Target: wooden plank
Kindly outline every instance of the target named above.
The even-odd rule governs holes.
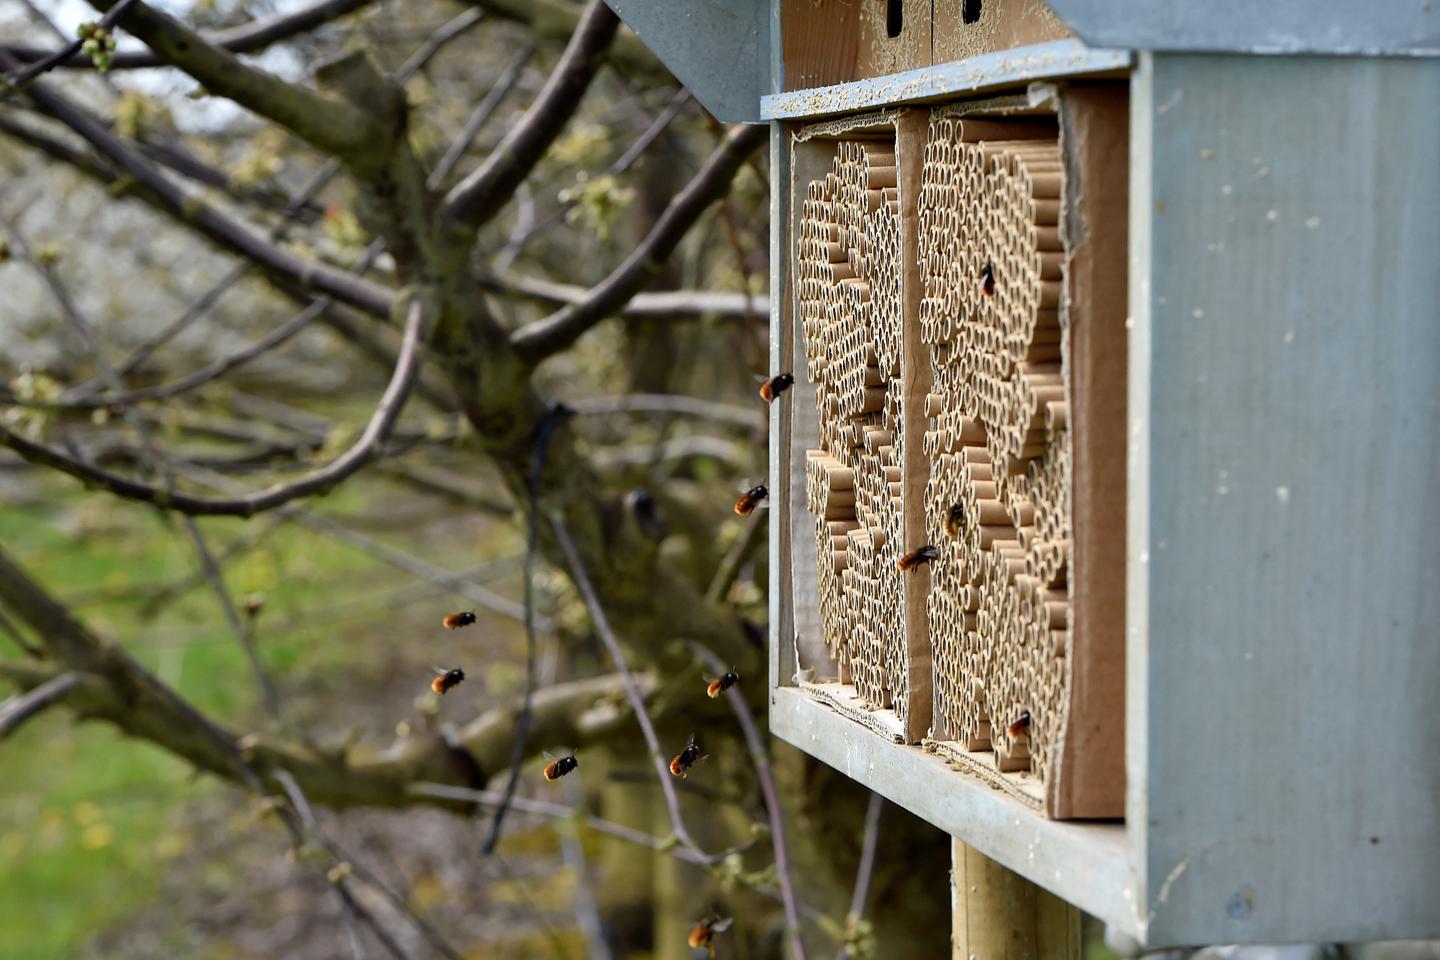
[[[1135,930],[1134,898],[1125,828],[1120,824],[1053,821],[984,783],[950,769],[943,761],[915,746],[889,745],[874,733],[792,688],[782,687],[773,692],[769,727],[777,736],[827,764],[1083,910],[1128,931]]]
[[[925,287],[919,261],[919,203],[929,110],[903,110],[896,121],[897,161],[900,175],[902,260],[901,269],[902,323],[901,338],[902,412],[904,419],[904,460],[902,464],[904,553],[926,543],[925,493],[930,471],[930,459],[924,454],[923,437],[928,423],[923,415],[924,402],[933,382],[927,347],[919,339],[919,310]],[[903,578],[903,606],[908,657],[906,739],[913,744],[929,734],[933,711],[933,667],[927,607],[931,573],[927,564]]]
[[[1440,268],[1440,63],[1434,60],[1145,54],[1134,81],[1132,261],[1131,437],[1129,567],[1130,692],[1147,735],[1130,753],[1131,823],[1143,830],[1141,909],[1150,943],[1349,941],[1440,936],[1440,713],[1433,706],[1440,679],[1440,536]]]
[[[986,0],[982,3],[971,0],[934,0],[932,36],[933,63],[937,64],[966,59],[988,53],[1072,38],[1071,32],[1042,0]],[[967,12],[975,18],[967,23]]]
[[[932,21],[931,0],[899,0],[899,24],[889,23],[889,3],[885,0],[861,0],[856,70],[851,80],[877,77],[929,66],[932,62]],[[890,36],[890,29],[895,26],[900,27],[895,36]]]
[[[958,960],[1081,960],[1082,950],[1080,911],[957,839],[952,841],[952,956]]]
[[[930,66],[883,77],[784,92],[762,98],[761,114],[764,119],[810,118],[873,109],[877,107],[931,101],[955,95],[966,95],[1021,85],[1036,79],[1114,74],[1128,69],[1133,59],[1130,51],[1087,48],[1076,40],[1061,40],[974,57],[966,60]]]
[[[781,90],[790,91],[856,80],[860,35],[860,4],[819,4],[806,0],[780,0],[781,36],[784,66]]]
[[[1066,85],[1059,97],[1061,144],[1066,167],[1065,206],[1061,223],[1067,249],[1065,307],[1069,319],[1068,370],[1072,459],[1071,494],[1070,648],[1066,656],[1068,711],[1048,786],[1047,808],[1056,817],[1119,817],[1124,811],[1125,586],[1127,329],[1128,84],[1081,84]]]

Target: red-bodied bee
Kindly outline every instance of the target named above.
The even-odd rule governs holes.
[[[983,295],[989,297],[994,297],[996,290],[996,281],[992,264],[987,262],[981,272],[980,279],[980,290]]]
[[[549,761],[544,768],[543,775],[547,781],[554,781],[572,772],[578,768],[578,760],[572,753],[561,757],[554,757],[547,753],[545,755]]]
[[[897,565],[900,571],[910,571],[927,562],[932,562],[938,558],[940,554],[938,548],[930,545],[925,545],[899,558]]]
[[[455,668],[448,669],[436,667],[435,671],[437,675],[432,681],[431,688],[436,694],[443,695],[466,679],[463,670]]]
[[[682,751],[671,760],[669,767],[670,771],[673,776],[684,778],[689,770],[698,762],[705,758],[693,732]]]
[[[944,532],[953,539],[958,539],[964,520],[964,507],[962,503],[958,503],[951,506],[946,514],[944,522]]]
[[[714,700],[739,682],[740,676],[732,669],[719,677],[709,680],[707,687],[707,695]]]
[[[787,372],[767,379],[758,377],[762,381],[759,390],[760,397],[767,403],[771,403],[794,384],[794,376]]]
[[[1031,725],[1031,715],[1029,711],[1023,711],[1007,728],[1007,732],[1012,738],[1027,733]]]
[[[456,612],[447,614],[443,619],[443,624],[446,629],[454,630],[474,624],[478,620],[473,610],[464,612]]]
[[[707,949],[709,957],[713,958],[715,954],[714,939],[716,934],[721,933],[728,929],[733,922],[733,918],[722,918],[712,913],[697,921],[689,935],[688,944],[692,949],[701,948]]]
[[[735,502],[734,511],[738,516],[748,516],[768,498],[768,488],[763,484],[759,484],[745,491],[741,497]]]

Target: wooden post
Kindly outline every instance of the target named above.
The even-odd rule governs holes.
[[[958,840],[952,838],[952,959],[957,960],[1079,960],[1082,954],[1080,911]]]

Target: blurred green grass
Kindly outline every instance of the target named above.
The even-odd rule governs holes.
[[[65,957],[95,932],[151,899],[168,860],[187,850],[184,810],[221,787],[156,748],[126,738],[104,724],[76,724],[61,710],[36,719],[0,746],[0,958],[46,960]],[[258,716],[253,681],[243,652],[229,630],[213,593],[203,585],[187,591],[147,622],[138,613],[154,586],[183,576],[196,568],[196,558],[180,527],[149,509],[80,493],[36,505],[0,509],[0,543],[48,589],[76,607],[75,611],[95,632],[118,639],[136,658],[205,710],[234,724]],[[355,591],[397,578],[357,552],[287,522],[225,565],[226,584],[237,599],[258,592],[266,598],[259,631],[262,660],[279,676],[325,676],[328,669],[349,665],[355,636],[318,621],[304,621],[283,632],[266,632],[265,621],[292,617],[333,599],[337,583]],[[215,553],[243,533],[242,521],[201,521]],[[339,493],[326,502],[342,509],[357,509],[355,498]]]

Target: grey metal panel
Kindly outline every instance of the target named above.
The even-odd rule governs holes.
[[[768,0],[605,0],[615,12],[717,119],[726,122],[757,122],[760,97],[771,91],[771,10]]]
[[[1330,0],[1168,0],[1046,0],[1052,9],[1080,39],[1094,46],[1123,47],[1161,51],[1187,51],[1435,56],[1440,53],[1440,12],[1429,2]]]
[[[769,691],[794,679],[796,663],[790,580],[792,564],[790,531],[785,522],[796,508],[789,487],[790,424],[785,407],[796,399],[783,397],[769,407],[768,480],[772,508],[768,521],[769,548],[768,583],[769,653]],[[790,370],[792,354],[788,322],[790,313],[787,291],[789,264],[789,189],[772,189],[770,197],[770,317],[769,374]],[[789,138],[781,123],[772,123],[770,132],[769,166],[772,185],[790,183],[790,159]],[[799,510],[805,509],[802,489]],[[788,498],[789,510],[779,509]]]
[[[1128,931],[1134,931],[1133,892],[1124,826],[1052,821],[985,784],[950,769],[942,760],[918,747],[887,744],[873,732],[827,708],[794,688],[784,686],[772,693],[771,732],[999,862],[1086,911]]]
[[[1022,84],[1030,80],[1101,73],[1127,69],[1133,60],[1130,51],[1093,49],[1073,40],[1062,40],[1013,49],[875,78],[810,89],[774,94],[762,98],[761,113],[767,119],[814,117],[862,111],[880,106],[923,101]]]
[[[1149,943],[1365,940],[1440,935],[1440,712],[1433,707],[1440,681],[1440,233],[1440,60],[1154,55],[1136,75],[1132,359],[1135,453],[1129,582],[1145,657],[1130,697],[1143,706],[1143,797],[1132,821],[1142,842],[1143,925]]]

